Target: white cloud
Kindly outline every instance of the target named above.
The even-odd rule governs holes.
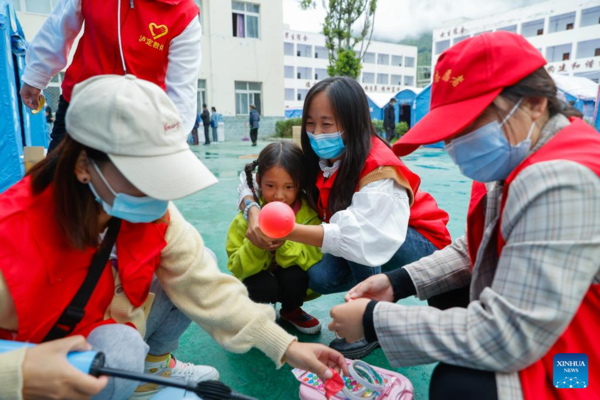
[[[488,16],[531,4],[540,2],[544,0],[379,0],[377,9],[374,35],[377,39],[395,42],[409,36],[418,36],[443,25],[445,21],[462,17],[469,18],[478,18]],[[290,25],[290,29],[313,32],[321,32],[325,12],[321,5],[321,0],[317,0],[318,7],[314,10],[304,11],[299,8],[297,0],[283,0],[284,14],[284,23]]]

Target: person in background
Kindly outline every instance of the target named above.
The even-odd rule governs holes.
[[[201,116],[202,121],[204,130],[205,140],[204,145],[210,145],[211,141],[210,143],[209,129],[211,122],[210,114],[207,108],[207,104],[203,104],[203,110]]]
[[[192,145],[197,145],[199,144],[198,131],[201,121],[201,117],[200,113],[196,113],[196,119],[193,127],[191,133],[192,141]]]
[[[211,107],[211,118],[210,122],[212,130],[213,138],[213,142],[216,144],[220,143],[219,142],[218,135],[218,131],[219,115],[217,112],[215,107]]]
[[[258,131],[259,127],[260,115],[256,109],[256,105],[250,105],[249,121],[250,123],[250,137],[252,142],[252,146],[256,146],[257,144]]]
[[[48,104],[45,109],[46,122],[47,126],[48,135],[50,135],[52,131],[54,120],[52,109]]]
[[[395,113],[395,109],[394,107],[396,103],[396,99],[392,97],[387,108],[385,108],[384,115],[384,126],[386,133],[386,139],[390,144],[395,135],[396,118]]]
[[[444,249],[405,267],[409,274],[402,277],[397,271],[369,278],[347,293],[347,303],[331,309],[332,323],[330,327],[352,341],[364,337],[378,339],[391,365],[396,368],[439,362],[432,375],[429,399],[434,400],[472,399],[525,400],[550,399],[600,399],[600,340],[600,134],[581,119],[581,113],[557,98],[557,86],[545,68],[547,61],[522,35],[500,31],[484,34],[462,41],[441,54],[436,67],[431,92],[431,111],[393,146],[397,155],[409,154],[421,145],[444,141],[446,150],[463,175],[474,180],[468,214],[466,234]],[[445,310],[424,306],[404,306],[393,302],[409,296],[418,296],[421,300],[460,287],[469,288],[470,298],[461,306]],[[576,375],[571,375],[573,390],[562,380],[552,379],[562,355],[582,362],[582,352],[590,378],[576,389]]]
[[[60,0],[52,2],[54,8],[28,47],[26,55],[26,65],[22,78],[24,83],[20,91],[21,98],[28,108],[38,109],[42,89],[46,88],[52,78],[67,65],[69,54],[76,38],[85,26],[72,61],[65,74],[49,147],[49,153],[57,146],[66,134],[65,125],[65,114],[69,104],[74,85],[96,75],[111,74],[131,74],[160,86],[175,104],[182,118],[183,132],[187,135],[180,138],[184,142],[192,129],[196,108],[197,76],[201,61],[201,43],[202,30],[199,19],[199,9],[193,0],[158,0],[154,1],[126,0],[96,1],[91,0]]]

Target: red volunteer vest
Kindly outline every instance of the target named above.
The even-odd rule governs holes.
[[[134,74],[137,78],[153,82],[165,90],[165,79],[168,63],[169,46],[172,39],[180,35],[183,31],[199,13],[198,8],[193,0],[133,0],[134,8],[130,8],[130,0],[121,0],[121,41],[128,74]],[[85,24],[85,28],[72,62],[66,72],[62,87],[64,100],[70,102],[73,86],[93,76],[107,74],[124,75],[120,53],[118,37],[119,26],[117,22],[118,10],[118,0],[82,0],[81,8]]]
[[[408,224],[433,243],[437,248],[442,249],[451,243],[451,238],[446,226],[449,219],[448,213],[439,208],[433,197],[427,193],[419,190],[420,178],[406,167],[403,163],[381,140],[374,136],[371,140],[371,149],[360,175],[359,180],[377,168],[384,166],[392,166],[397,168],[399,174],[407,179],[414,194],[414,201],[411,207],[411,215]],[[328,205],[329,196],[337,175],[337,171],[330,177],[325,179],[322,170],[317,177],[316,185],[319,190],[318,212],[321,219],[325,222],[329,222],[331,215]],[[356,191],[360,190],[357,185]]]
[[[46,335],[70,302],[84,280],[96,249],[91,247],[81,251],[72,248],[52,216],[54,207],[53,190],[51,186],[35,197],[31,192],[31,177],[26,177],[0,196],[0,268],[14,302],[19,322],[16,336],[11,332],[0,330],[0,339],[39,343]],[[167,223],[133,224],[123,220],[117,240],[118,271],[124,292],[133,306],[138,307],[144,303],[148,295],[153,275],[159,264],[161,250],[166,246],[165,235]],[[86,335],[97,326],[116,322],[112,320],[105,320],[105,314],[115,294],[114,279],[112,268],[109,264],[105,269],[92,296],[87,304],[85,316],[71,335],[81,334]]]
[[[544,399],[600,399],[600,343],[598,339],[600,331],[600,284],[592,284],[584,298],[575,316],[565,331],[546,355],[528,367],[519,372],[523,393],[525,400]],[[578,163],[590,169],[600,177],[600,134],[581,120],[573,118],[570,126],[562,130],[545,145],[519,165],[506,180],[503,192],[500,215],[502,215],[511,183],[522,170],[535,163],[556,160],[566,160]],[[558,353],[584,353],[588,355],[589,387],[585,389],[556,389],[552,381],[553,371],[553,357]],[[475,264],[477,253],[483,237],[486,201],[486,189],[483,183],[474,182],[468,216],[467,240],[472,266]],[[498,254],[500,255],[505,242],[499,231],[498,238]]]

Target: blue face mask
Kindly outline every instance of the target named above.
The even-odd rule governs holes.
[[[94,161],[90,161],[107,187],[115,197],[112,206],[110,205],[99,196],[91,182],[89,184],[90,189],[94,195],[97,202],[101,204],[106,213],[112,216],[134,223],[146,223],[155,221],[163,217],[167,210],[168,205],[168,201],[159,200],[149,197],[137,197],[122,193],[116,193],[109,184]]]
[[[502,122],[494,121],[466,135],[453,140],[444,147],[464,175],[478,182],[489,182],[506,179],[510,174],[526,157],[531,147],[531,135],[536,124],[532,123],[526,139],[515,145],[511,145],[505,136],[502,127],[518,108],[522,101],[521,99]]]
[[[338,132],[334,133],[315,135],[311,132],[307,132],[310,142],[312,148],[320,159],[334,159],[340,156],[343,152],[345,148],[345,145],[342,138],[342,132]]]

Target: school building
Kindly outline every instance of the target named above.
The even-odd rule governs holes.
[[[433,30],[433,41],[432,69],[434,69],[440,54],[451,46],[467,38],[487,32],[498,31],[507,31],[521,34],[544,55],[548,62],[546,69],[552,73],[586,77],[596,82],[600,81],[600,0],[582,0],[575,2],[560,0],[552,0],[513,10],[486,18],[473,20],[463,18],[446,22],[443,28]]]
[[[284,28],[283,35],[283,42],[284,54],[283,58],[285,82],[285,108],[301,108],[307,93],[314,84],[323,79],[328,77],[327,68],[329,61],[329,55],[325,43],[324,34],[295,31]],[[379,93],[388,93],[391,97],[404,88],[416,86],[417,66],[417,47],[375,41],[371,41],[362,61],[363,68],[358,80],[368,94]],[[359,44],[357,50],[361,50]]]
[[[283,8],[281,0],[253,0],[249,2],[230,0],[195,0],[201,10],[201,23],[203,28],[202,49],[202,63],[198,78],[198,107],[205,103],[210,107],[214,106],[223,117],[225,125],[225,135],[227,140],[240,138],[249,132],[247,124],[250,104],[255,104],[261,115],[261,132],[268,134],[274,132],[274,123],[284,117],[284,88],[283,47],[281,37],[283,30]],[[23,27],[27,40],[31,41],[41,27],[57,0],[13,0],[20,21]],[[63,73],[54,77],[45,94],[52,108],[56,111]],[[75,45],[71,53],[74,54]]]

